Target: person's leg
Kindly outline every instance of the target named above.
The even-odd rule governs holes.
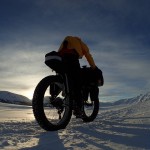
[[[75,109],[76,115],[81,113],[83,104],[82,100],[81,89],[81,71],[79,61],[77,58],[73,58],[69,57],[70,58],[66,60],[67,64],[66,62],[67,68],[67,72],[69,83],[69,87],[71,92],[70,95],[71,93],[71,97],[75,102]]]
[[[68,74],[68,76],[70,87],[71,92],[73,97],[72,97],[75,101],[78,106],[79,107],[81,108],[82,107],[81,92],[81,79],[80,66],[77,62],[76,65],[74,62],[69,68],[69,70],[67,74]]]

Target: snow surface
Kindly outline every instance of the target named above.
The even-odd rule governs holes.
[[[87,150],[127,150],[150,150],[150,93],[139,96],[133,99],[134,102],[127,103],[123,102],[112,106],[108,105],[104,105],[100,106],[99,116],[93,122],[89,123],[83,123],[81,119],[76,119],[73,117],[66,129],[61,130],[53,132],[47,132],[40,128],[34,119],[32,111],[32,107],[28,106],[16,105],[10,104],[0,103],[0,150],[63,150],[67,150],[65,149],[74,150],[78,150],[82,149]]]

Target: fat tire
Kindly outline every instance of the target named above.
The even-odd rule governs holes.
[[[71,118],[72,114],[72,110],[69,103],[68,106],[65,106],[66,108],[63,120],[62,120],[57,124],[52,124],[47,118],[44,112],[43,102],[43,98],[46,90],[51,83],[58,82],[60,81],[60,77],[56,75],[54,76],[48,76],[44,78],[40,81],[35,89],[32,101],[33,114],[34,114],[36,120],[40,126],[42,128],[47,131],[55,131],[60,129],[64,129],[68,124]]]
[[[93,103],[94,107],[92,114],[89,116],[88,117],[84,111],[84,115],[82,119],[84,122],[91,122],[96,118],[99,111],[99,100],[98,99],[93,101],[94,105]]]

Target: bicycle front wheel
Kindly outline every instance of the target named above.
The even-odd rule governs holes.
[[[40,81],[36,88],[34,92],[32,103],[33,111],[35,118],[38,123],[44,130],[49,131],[53,131],[65,128],[68,124],[71,118],[72,114],[72,110],[70,106],[69,99],[69,98],[64,92],[64,84],[60,76],[55,75],[57,76],[50,76],[46,77]]]

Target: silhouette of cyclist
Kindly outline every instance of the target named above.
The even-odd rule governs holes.
[[[58,51],[59,54],[63,59],[65,66],[65,70],[68,76],[68,79],[70,84],[70,88],[74,93],[71,98],[75,99],[76,105],[76,107],[74,111],[74,115],[75,115],[80,118],[81,115],[82,117],[83,109],[83,103],[81,99],[81,72],[79,60],[80,59],[84,56],[85,56],[91,68],[94,70],[97,68],[94,61],[92,56],[89,51],[89,49],[87,46],[79,37],[67,36],[63,41]]]

